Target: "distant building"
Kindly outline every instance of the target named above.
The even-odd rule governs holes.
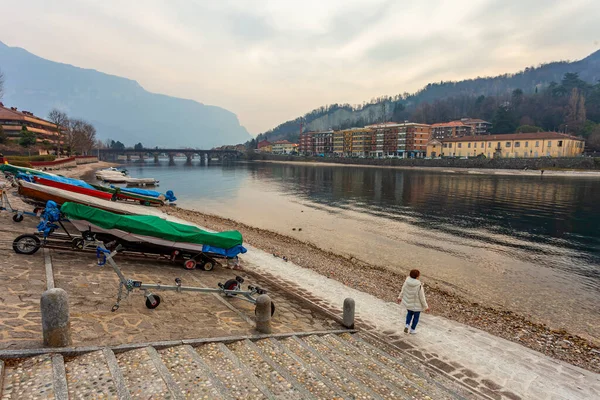
[[[351,128],[346,130],[336,131],[333,134],[333,150],[335,155],[342,157],[365,157],[369,156],[372,148],[372,143],[374,131],[367,128]]]
[[[509,134],[468,136],[456,138],[434,139],[427,144],[427,157],[471,157],[484,156],[488,158],[521,158],[554,157],[573,157],[583,154],[585,143],[583,139],[561,133],[551,132],[538,132],[536,133],[523,133]]]
[[[431,134],[432,138],[439,139],[452,138],[472,135],[473,127],[464,123],[460,121],[450,121],[450,122],[431,124]]]
[[[493,123],[480,119],[466,118],[462,118],[460,121],[464,124],[471,127],[471,135],[484,135],[489,133]]]
[[[467,118],[462,118],[461,120],[432,124],[431,132],[432,138],[441,139],[453,137],[457,137],[488,134],[492,126],[491,123],[481,119]]]
[[[426,145],[429,140],[430,130],[430,125],[407,122],[398,123],[396,122],[387,122],[385,123],[370,125],[366,127],[372,130],[374,133],[372,141],[373,145],[371,150],[370,155],[377,158],[386,157],[413,158],[416,157],[425,157]]]
[[[42,143],[46,141],[53,144],[57,144],[61,139],[55,124],[38,117],[28,111],[18,111],[16,107],[6,107],[0,101],[0,122],[6,135],[9,140],[18,140],[23,126],[26,126],[28,131],[33,132],[37,135],[37,142]]]
[[[322,132],[315,132],[313,138],[314,136],[315,150],[315,154],[321,156],[329,156],[333,154],[333,131],[326,131]]]
[[[259,152],[270,153],[272,152],[272,145],[269,141],[265,140],[263,140],[257,143],[257,149]]]
[[[315,132],[304,132],[300,134],[299,141],[298,152],[303,155],[314,155],[316,150],[315,149]]]
[[[276,141],[272,143],[272,151],[270,151],[274,154],[289,154],[297,150],[298,146],[298,144],[296,144],[292,143],[287,140],[279,140],[281,141]]]

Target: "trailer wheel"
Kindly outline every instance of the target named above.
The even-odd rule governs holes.
[[[216,264],[212,261],[203,261],[201,266],[204,271],[210,271],[214,269],[215,265]]]
[[[191,270],[195,269],[197,264],[195,260],[191,259],[187,260],[186,260],[183,265],[185,270]]]
[[[31,255],[37,252],[41,246],[41,242],[39,238],[34,235],[28,234],[24,234],[26,235],[21,235],[16,238],[13,242],[13,250],[18,254],[22,254]]]
[[[19,222],[23,221],[24,218],[22,214],[14,214],[12,218],[14,222]]]
[[[72,242],[72,248],[75,249],[82,250],[84,247],[84,240],[81,238],[74,238]]]
[[[161,299],[158,295],[154,294],[152,296],[154,297],[155,301],[154,305],[147,296],[146,301],[145,303],[147,308],[150,309],[154,309],[158,307],[160,305]]]
[[[227,281],[226,282],[223,286],[224,289],[227,290],[236,290],[239,284],[235,279],[231,279]]]
[[[275,307],[274,302],[271,302],[271,316],[273,316],[275,312]],[[256,307],[255,309],[255,316],[256,314]]]

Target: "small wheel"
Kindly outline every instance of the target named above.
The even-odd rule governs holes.
[[[191,259],[184,261],[184,269],[188,270],[192,270],[195,269],[197,264],[195,260]]]
[[[34,235],[28,234],[24,234],[26,235],[21,235],[16,238],[13,242],[13,250],[18,254],[22,254],[31,255],[37,252],[41,246],[41,242],[39,238]]]
[[[84,240],[81,238],[74,238],[72,241],[72,248],[74,249],[83,250],[84,246]]]
[[[203,271],[210,271],[214,269],[215,265],[216,264],[212,261],[204,261],[201,266]]]
[[[224,289],[227,290],[236,290],[239,284],[235,279],[231,279],[227,281],[226,282],[223,286]]]
[[[273,316],[275,312],[275,307],[274,302],[271,302],[271,316]],[[256,314],[256,307],[255,309],[255,316]]]
[[[146,301],[146,307],[149,309],[154,309],[158,307],[160,305],[161,299],[158,295],[153,294],[152,297],[154,297],[155,303],[153,304],[147,296]]]
[[[14,214],[12,218],[14,222],[19,222],[23,221],[24,218],[22,214]]]

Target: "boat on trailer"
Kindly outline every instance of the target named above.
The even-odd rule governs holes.
[[[35,183],[40,185],[52,187],[72,192],[86,195],[98,198],[105,200],[111,200],[115,199],[114,195],[107,192],[101,191],[94,188],[90,185],[90,187],[80,186],[73,184],[53,179],[49,179],[44,177],[38,176],[34,176],[33,179]]]

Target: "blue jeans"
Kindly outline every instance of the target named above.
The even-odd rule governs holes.
[[[421,311],[414,311],[408,310],[408,311],[406,319],[406,325],[410,325],[411,329],[415,330],[419,320]],[[411,323],[411,319],[412,321],[412,326]]]

